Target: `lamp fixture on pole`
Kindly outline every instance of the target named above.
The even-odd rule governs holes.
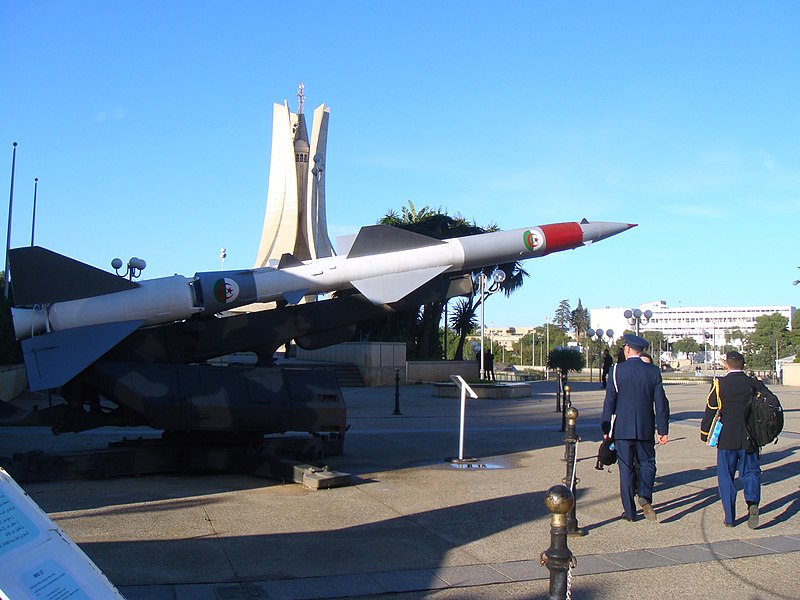
[[[598,360],[600,356],[600,345],[602,342],[604,337],[608,337],[609,340],[613,339],[614,332],[610,329],[606,330],[600,329],[595,330],[591,328],[588,328],[586,333],[590,341],[590,351],[591,349],[591,340],[596,340],[598,343]],[[590,372],[590,383],[592,380],[592,368],[591,355],[589,362]],[[599,369],[602,369],[602,365],[599,361]]]
[[[640,326],[645,325],[649,322],[653,315],[652,311],[648,310],[642,311],[638,309],[628,309],[624,311],[624,316],[630,325],[635,326],[635,332],[637,336],[640,335]]]

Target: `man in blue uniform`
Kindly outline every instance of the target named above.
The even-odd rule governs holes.
[[[761,479],[759,448],[754,445],[748,436],[745,424],[745,413],[747,405],[753,395],[755,382],[743,372],[744,358],[741,353],[734,351],[726,353],[727,374],[714,382],[708,396],[704,416],[701,425],[701,441],[706,442],[714,415],[719,409],[722,426],[717,445],[717,464],[718,486],[724,512],[724,525],[733,528],[736,518],[735,506],[737,493],[734,478],[737,468],[743,487],[744,497],[748,507],[748,525],[752,530],[759,526],[760,483]]]
[[[625,333],[624,361],[616,364],[610,374],[603,409],[601,426],[605,437],[613,437],[617,451],[620,479],[620,493],[624,511],[622,517],[630,522],[636,519],[636,508],[634,504],[634,494],[638,496],[644,515],[649,520],[656,521],[657,517],[651,503],[656,471],[655,448],[655,434],[657,428],[659,444],[666,444],[668,440],[669,404],[664,391],[660,370],[655,365],[644,362],[640,355],[650,345],[643,337]],[[634,472],[634,459],[638,460],[639,468],[638,481]]]

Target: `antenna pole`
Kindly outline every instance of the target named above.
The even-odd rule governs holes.
[[[34,234],[35,230],[36,210],[37,197],[38,185],[38,178],[35,178],[35,183],[33,203],[32,223],[31,236],[31,246],[34,246]]]
[[[11,175],[10,193],[8,217],[5,264],[4,281],[4,296],[7,300],[9,296],[9,259],[12,217],[14,186],[15,164],[16,156],[17,142],[13,142],[12,166]]]

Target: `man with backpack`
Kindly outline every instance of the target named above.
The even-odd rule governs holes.
[[[747,525],[752,529],[758,527],[761,477],[759,446],[748,432],[747,422],[752,411],[752,403],[757,391],[763,388],[767,393],[771,394],[761,382],[753,379],[743,372],[744,358],[741,353],[734,351],[727,353],[725,361],[727,370],[725,376],[715,380],[708,395],[700,435],[702,442],[708,442],[709,434],[717,411],[722,425],[717,442],[717,475],[719,492],[724,511],[724,523],[726,527],[734,527],[736,518],[735,506],[737,492],[733,478],[737,470],[744,489],[744,497],[748,507]]]

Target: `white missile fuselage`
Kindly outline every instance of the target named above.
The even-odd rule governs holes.
[[[209,316],[256,302],[285,301],[296,304],[304,296],[354,288],[375,304],[389,304],[399,300],[442,273],[454,273],[542,256],[557,251],[575,248],[601,240],[631,228],[632,224],[584,221],[553,224],[440,240],[382,225],[363,227],[346,254],[302,262],[290,257],[277,266],[248,270],[199,273],[190,278],[179,275],[142,281],[133,289],[23,308],[12,308],[16,338],[23,339],[42,334],[87,326],[128,321],[140,321],[142,327],[187,319],[198,314]]]

